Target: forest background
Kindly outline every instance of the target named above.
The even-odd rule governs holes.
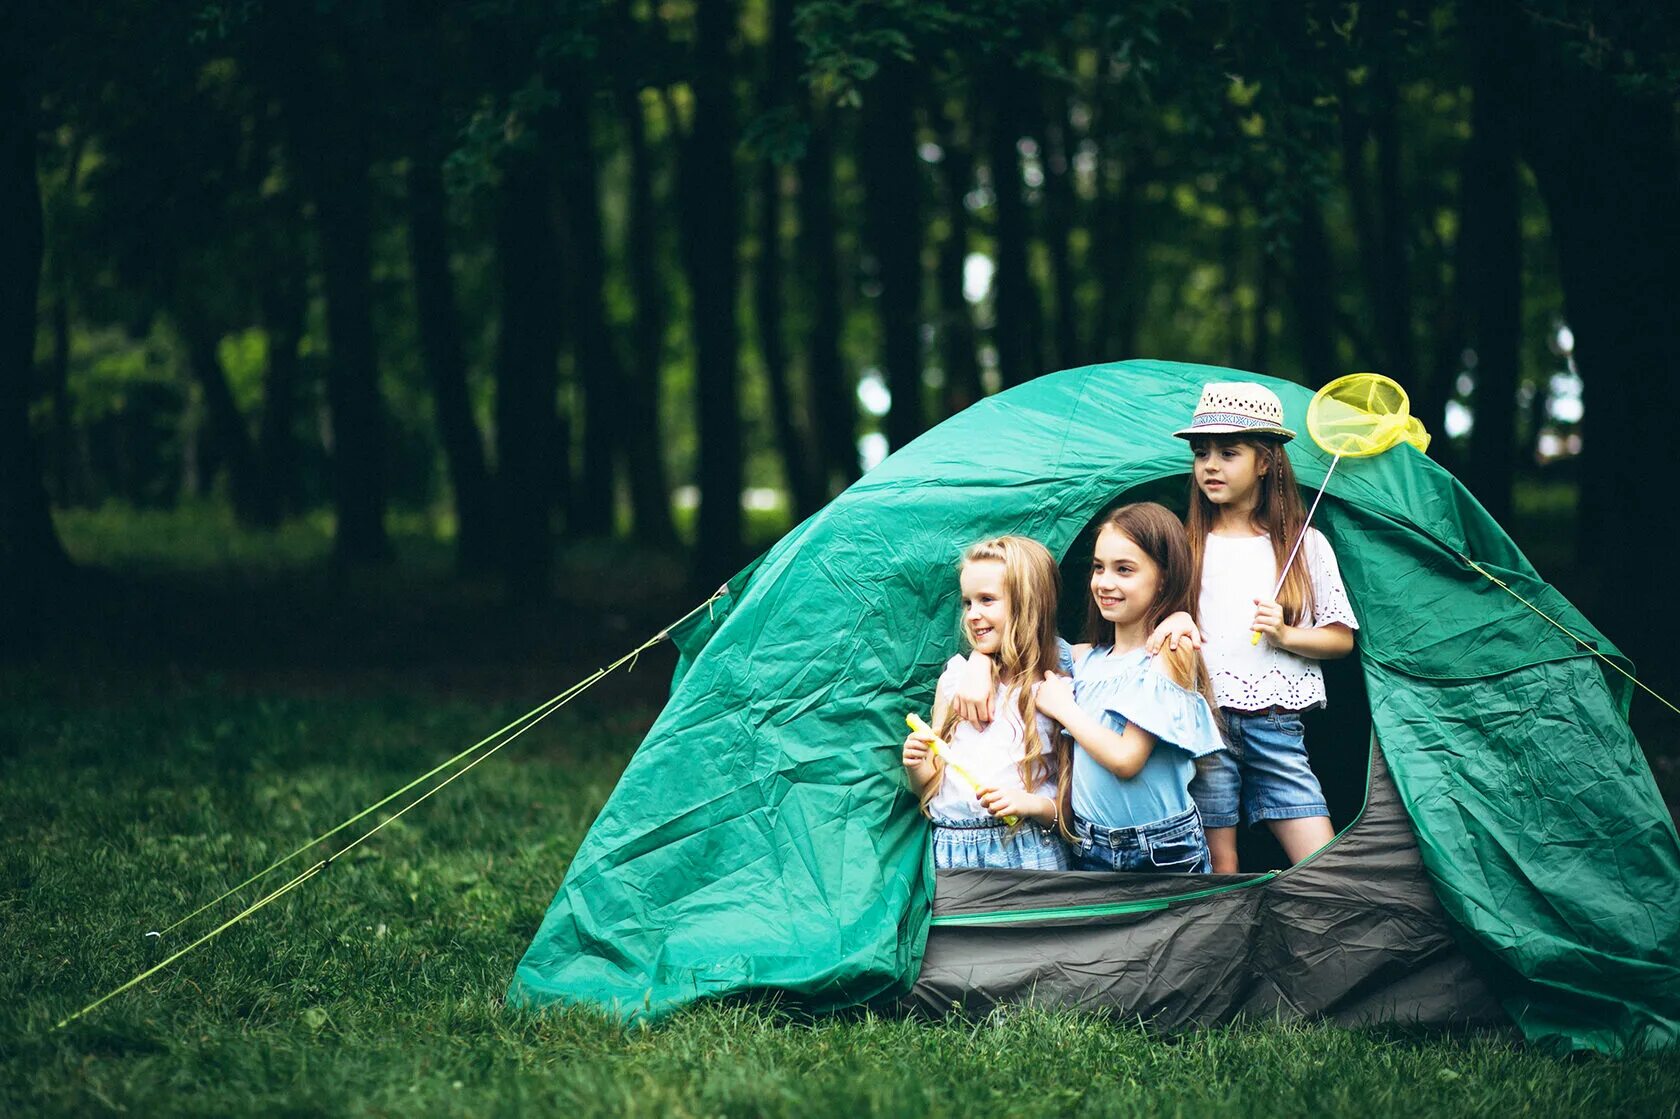
[[[1666,511],[1680,328],[1680,177],[1676,140],[1680,21],[1667,6],[1588,2],[1329,3],[749,0],[534,0],[83,3],[5,6],[0,46],[0,642],[24,660],[98,629],[120,559],[78,539],[139,540],[146,526],[200,544],[255,531],[253,549],[283,555],[286,525],[329,542],[314,589],[341,594],[358,579],[388,584],[401,536],[449,550],[452,576],[511,607],[540,608],[580,579],[563,558],[593,540],[600,569],[680,568],[683,594],[713,586],[886,454],[973,400],[1051,370],[1136,355],[1202,361],[1319,383],[1370,368],[1406,384],[1444,462],[1663,691],[1679,676],[1667,652],[1680,612],[1648,540]]]

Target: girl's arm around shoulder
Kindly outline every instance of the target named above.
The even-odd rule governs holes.
[[[1151,662],[1154,668],[1180,687],[1192,691],[1195,684],[1195,651],[1186,643],[1182,643],[1176,648],[1164,648]]]
[[[1176,649],[1186,642],[1193,648],[1200,648],[1203,643],[1203,637],[1193,618],[1186,611],[1176,611],[1160,623],[1146,640],[1145,648],[1151,656],[1158,654],[1164,646]]]
[[[959,720],[968,722],[978,727],[985,727],[993,717],[992,706],[996,685],[996,663],[991,656],[973,651],[958,668],[960,658],[954,658],[947,671],[950,682],[950,698]]]

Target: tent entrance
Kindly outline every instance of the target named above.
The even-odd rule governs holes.
[[[1487,1024],[1507,1021],[1496,999],[1463,952],[1424,872],[1412,826],[1398,798],[1378,742],[1369,738],[1368,793],[1358,815],[1321,851],[1288,870],[1204,879],[1192,890],[1183,875],[963,870],[940,870],[921,972],[902,1005],[925,1013],[982,1013],[1003,1002],[1106,1010],[1147,1019],[1162,1028],[1227,1021],[1237,1017],[1328,1018],[1344,1023]]]
[[[1328,707],[1303,714],[1309,761],[1322,786],[1338,840],[1363,808],[1370,781],[1371,750],[1360,748],[1371,740],[1372,723],[1358,647],[1352,655],[1339,661],[1322,662],[1328,699]],[[1062,593],[1058,619],[1059,631],[1073,641],[1086,641],[1089,568],[1097,528],[1109,509],[1128,502],[1155,501],[1185,517],[1190,475],[1181,473],[1155,479],[1117,494],[1076,536],[1061,559]],[[1237,831],[1240,870],[1246,874],[1264,874],[1289,865],[1285,853],[1264,825],[1252,827],[1242,824]],[[1334,497],[1325,497],[1326,509],[1340,504]]]
[[[1060,879],[1064,874],[1080,881],[1081,889],[1106,886],[1112,896],[1108,900],[1077,902],[1044,899],[1038,903],[987,910],[948,911],[941,903],[941,892],[937,890],[932,927],[995,926],[1035,923],[1098,921],[1154,912],[1240,890],[1261,886],[1297,869],[1282,867],[1257,873],[1194,876],[1126,874],[1102,872],[979,872],[1021,875],[1024,887],[1029,879]],[[1299,864],[1303,868],[1331,855],[1364,818],[1372,798],[1373,783],[1379,761],[1379,747],[1373,734],[1368,739],[1365,770],[1367,779],[1360,805],[1352,820],[1341,827],[1330,842]],[[1043,891],[1025,888],[1017,896],[1023,901]],[[942,888],[954,871],[939,871],[937,880]],[[1195,889],[1181,889],[1190,881],[1197,883]]]

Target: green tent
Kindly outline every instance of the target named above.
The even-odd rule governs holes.
[[[1432,1022],[1510,1020],[1530,1039],[1563,1048],[1671,1047],[1680,1037],[1680,842],[1625,718],[1629,687],[1516,594],[1615,658],[1620,656],[1564,598],[1542,582],[1505,534],[1450,475],[1407,446],[1336,470],[1321,514],[1361,621],[1358,662],[1370,700],[1370,735],[1339,747],[1369,764],[1364,809],[1317,858],[1284,872],[1201,878],[987,871],[933,872],[927,826],[906,792],[898,760],[904,712],[927,709],[938,670],[957,647],[954,560],[960,546],[990,534],[1026,533],[1062,555],[1106,505],[1189,470],[1185,443],[1173,437],[1209,380],[1254,379],[1275,388],[1298,430],[1310,392],[1293,384],[1212,367],[1132,360],[1051,374],[979,403],[900,450],[733,579],[726,594],[674,635],[683,653],[668,702],[582,845],[509,988],[513,1006],[589,1003],[629,1017],[657,1017],[699,998],[774,992],[818,1010],[875,1001],[939,1012],[1018,1001],[1115,1009],[1175,1026],[1253,1015]],[[1289,447],[1303,487],[1321,483],[1329,460],[1303,437]]]

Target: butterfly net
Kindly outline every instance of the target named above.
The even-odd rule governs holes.
[[[1410,415],[1408,397],[1400,385],[1387,377],[1372,373],[1356,373],[1333,380],[1317,392],[1308,407],[1306,426],[1309,434],[1316,444],[1328,453],[1344,457],[1364,457],[1380,454],[1404,441],[1421,451],[1427,450],[1430,438],[1421,421]]]

